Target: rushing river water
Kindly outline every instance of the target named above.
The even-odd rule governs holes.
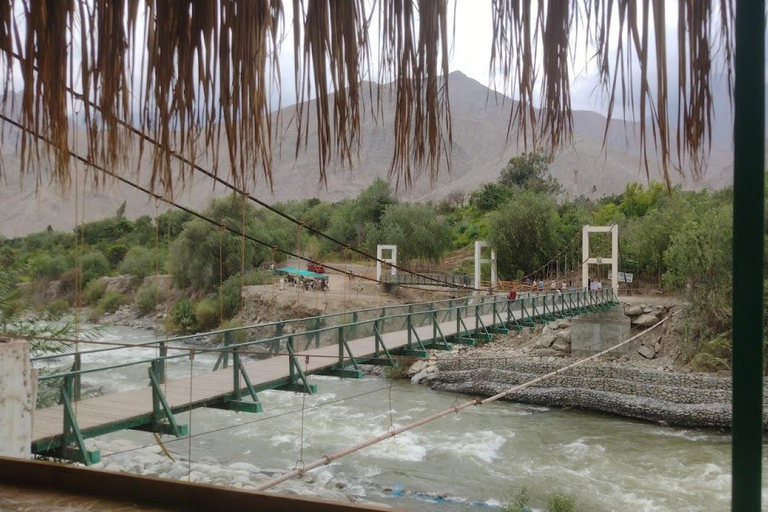
[[[468,409],[375,445],[313,472],[319,480],[332,478],[345,482],[344,492],[400,508],[415,510],[493,510],[510,500],[521,487],[527,487],[535,507],[541,510],[549,494],[556,491],[575,496],[580,511],[707,511],[730,510],[730,437],[722,434],[669,428],[603,415],[506,403],[496,403]],[[191,461],[211,456],[221,463],[247,462],[262,468],[293,469],[300,458],[302,413],[304,407],[303,461],[308,462],[386,431],[392,422],[396,427],[446,408],[465,397],[435,391],[403,381],[391,382],[383,379],[343,380],[330,377],[311,377],[318,386],[317,396],[272,391],[260,393],[265,413],[256,415],[200,408],[192,413]],[[110,392],[131,388],[146,372],[146,365],[113,370],[110,374],[89,378],[89,385]],[[153,333],[120,327],[107,329],[102,336],[112,340],[152,341]],[[124,350],[85,357],[84,365],[126,362]],[[150,434],[127,431],[104,436],[110,440],[125,439],[148,445],[154,444]],[[190,370],[188,358],[170,365],[169,378],[187,376]],[[194,372],[211,368],[216,356],[202,353],[194,360]],[[174,441],[168,437],[168,448],[186,458],[189,450],[188,439]],[[132,349],[132,358],[153,357],[156,349]],[[178,416],[179,422],[188,423],[187,413]]]

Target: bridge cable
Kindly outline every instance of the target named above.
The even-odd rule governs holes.
[[[292,216],[260,200],[245,190],[239,188],[193,161],[168,148],[149,135],[138,129],[122,119],[113,115],[115,122],[138,137],[165,151],[172,157],[234,192],[243,194],[255,203],[293,223],[300,225],[312,233],[328,240],[339,246],[346,247],[363,257],[374,260],[382,264],[387,263],[375,256],[357,248],[351,246],[317,229],[303,223]],[[70,87],[66,85],[66,90],[74,97],[101,113],[101,107]],[[437,283],[441,283],[447,286],[451,285],[437,279],[424,275],[401,266],[392,265],[395,269],[418,276]],[[27,64],[27,60],[11,50],[10,55],[23,64]],[[114,177],[119,177],[114,173],[108,173]],[[32,67],[37,71],[37,65]]]
[[[225,426],[201,432],[184,437],[165,440],[165,445],[185,440],[188,438],[194,438],[238,428],[270,420],[277,419],[302,412],[300,408],[287,411],[267,416],[263,416],[253,420]],[[386,385],[379,388],[347,396],[334,400],[325,402],[312,406],[306,408],[306,412],[337,404],[342,402],[367,396],[387,390]],[[101,455],[102,459],[154,447],[154,444],[130,448]]]
[[[194,365],[195,351],[194,349],[189,353],[190,365],[189,402],[188,421],[188,481],[191,482],[192,447],[193,424],[192,413],[193,384],[194,374]]]
[[[325,456],[305,466],[304,471],[300,473],[294,470],[266,482],[254,489],[258,492],[265,491],[277,485],[292,479],[306,472],[328,464],[338,459],[356,452],[399,434],[413,429],[469,407],[482,405],[500,400],[547,379],[606,354],[633,341],[640,336],[659,327],[675,315],[670,315],[655,325],[636,335],[612,347],[593,355],[570,364],[566,366],[507,389],[484,399],[477,398],[449,408],[369,439],[356,445],[346,448]]]
[[[163,197],[138,184],[107,170],[101,166],[69,149],[70,156],[88,166],[100,171],[129,186],[150,196],[167,203],[191,215],[215,226],[221,225],[213,219],[169,199]],[[316,264],[343,274],[346,273],[337,267],[329,264],[325,264],[309,258],[301,256],[293,252],[268,243],[250,235],[246,235],[226,225],[225,230],[236,236],[244,236],[249,240],[265,247],[274,249],[279,252],[306,262]],[[47,143],[52,144],[50,140],[31,129],[25,128],[19,123],[0,113],[0,119],[34,136]],[[432,290],[406,285],[397,285],[406,288],[429,292],[444,293],[455,293],[455,290]],[[456,289],[470,291],[487,291],[480,289],[476,289],[468,286],[462,287],[456,287]],[[381,283],[375,279],[364,276],[360,276],[362,279],[376,283]],[[445,285],[450,286],[442,281],[431,279]]]

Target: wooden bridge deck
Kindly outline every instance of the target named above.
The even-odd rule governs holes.
[[[118,424],[126,425],[135,420],[136,425],[146,423],[146,417],[152,414],[152,387],[144,388],[81,400],[77,404],[76,417],[80,430],[86,435],[96,430],[105,432],[112,431],[108,426]],[[191,378],[169,379],[163,386],[167,401],[175,413],[223,400],[233,392],[233,372],[231,367],[192,376]],[[254,360],[243,358],[243,366],[250,378],[254,388],[263,390],[280,386],[282,381],[289,380],[289,355],[277,355],[268,359]],[[61,436],[63,432],[63,405],[36,410],[34,417],[33,444]],[[318,373],[329,368],[339,362],[338,344],[334,344],[300,352],[299,363],[306,374]],[[370,358],[375,354],[375,336],[371,336],[347,341],[355,360]],[[381,334],[384,345],[391,351],[406,347],[408,342],[407,330]],[[425,345],[433,343],[433,324],[414,328]],[[438,323],[446,339],[457,335],[456,319]],[[491,314],[480,316],[487,328],[497,323]],[[470,321],[474,326],[474,318],[465,320],[471,333]],[[350,361],[349,355],[344,353],[344,361]],[[305,355],[309,355],[309,364],[305,365]]]

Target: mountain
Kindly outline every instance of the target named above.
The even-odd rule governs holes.
[[[452,166],[449,172],[444,166],[433,184],[426,175],[416,180],[411,189],[398,188],[398,197],[402,200],[437,199],[455,191],[468,192],[485,182],[494,181],[509,158],[526,150],[514,133],[506,137],[512,100],[498,95],[480,83],[457,71],[450,74],[450,94],[453,128]],[[387,115],[393,108],[388,86],[370,85],[372,94],[381,94],[383,115],[374,121],[367,107],[362,122],[362,136],[359,158],[351,169],[340,164],[330,165],[327,184],[320,183],[317,162],[316,124],[310,120],[308,145],[295,156],[296,134],[294,126],[284,126],[281,131],[284,135],[275,145],[274,192],[260,179],[250,192],[267,202],[315,197],[332,201],[354,196],[378,177],[387,177],[393,151],[392,119]],[[641,166],[638,125],[616,119],[609,127],[604,147],[605,117],[594,112],[574,111],[574,141],[558,150],[550,171],[562,184],[566,197],[586,196],[597,197],[621,192],[627,183],[646,180],[645,170]],[[3,142],[3,179],[0,183],[0,235],[17,236],[44,229],[49,225],[58,230],[71,230],[75,224],[75,189],[66,196],[46,183],[36,188],[32,177],[19,178],[20,161],[16,151],[18,134],[6,127]],[[156,203],[125,185],[110,183],[94,192],[89,184],[98,171],[78,169],[76,173],[81,184],[85,178],[87,194],[79,199],[80,211],[84,205],[86,222],[113,215],[123,201],[127,201],[127,216],[154,215]],[[730,145],[719,140],[713,147],[706,172],[701,180],[685,182],[680,174],[672,178],[688,188],[721,187],[730,183],[732,174]],[[182,190],[176,189],[175,200],[187,206],[203,208],[211,198],[228,192],[222,186],[214,187],[210,179],[195,172]],[[138,179],[146,184],[151,164],[147,147],[140,161],[135,142],[126,165],[126,169],[141,169]],[[81,151],[85,147],[83,133],[75,133],[72,139]],[[280,112],[284,123],[294,114],[295,105]],[[223,157],[219,170],[223,177],[228,176],[228,164]],[[650,179],[661,179],[658,165],[652,165]],[[163,213],[168,207],[160,204],[156,210]],[[305,106],[305,112],[314,112],[312,104]]]

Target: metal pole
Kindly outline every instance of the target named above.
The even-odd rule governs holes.
[[[732,446],[732,511],[761,511],[762,429],[763,310],[764,205],[765,75],[765,0],[737,0],[736,16],[734,150],[733,280],[733,343],[732,366],[733,393]]]

